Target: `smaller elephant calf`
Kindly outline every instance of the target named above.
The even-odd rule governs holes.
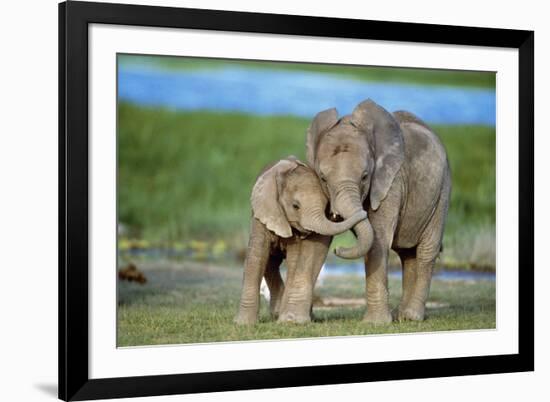
[[[312,293],[314,284],[328,252],[332,236],[347,231],[367,216],[365,211],[361,210],[344,221],[336,223],[329,220],[325,214],[328,202],[315,172],[307,165],[292,157],[288,157],[271,165],[262,171],[253,188],[251,199],[253,215],[251,219],[250,236],[244,270],[242,292],[239,309],[235,322],[239,324],[254,324],[257,320],[259,308],[259,293],[261,280],[264,276],[271,294],[270,309],[272,316],[283,322],[305,323],[311,320]],[[281,277],[279,268],[283,259],[286,259],[287,270],[286,287]]]

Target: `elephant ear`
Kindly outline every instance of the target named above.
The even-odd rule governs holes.
[[[338,121],[338,112],[334,107],[318,113],[314,118],[307,130],[306,147],[306,151],[307,161],[310,166],[314,167],[316,149],[322,134],[331,129]]]
[[[377,210],[381,203],[385,198],[397,173],[400,169],[404,161],[404,145],[402,133],[399,124],[393,116],[386,110],[369,99],[359,104],[354,110],[352,114],[352,123],[368,136],[369,143],[373,145],[375,157],[375,165],[373,174],[370,185],[370,202],[372,210]]]
[[[429,130],[429,132],[433,130],[422,120],[415,115],[407,111],[399,110],[401,111],[397,111],[393,112],[393,115],[397,121],[401,124],[405,123],[414,123],[419,125]]]
[[[251,198],[251,203],[254,217],[264,224],[267,229],[284,238],[292,237],[292,230],[284,212],[279,202],[279,189],[281,186],[284,174],[289,172],[298,166],[296,162],[291,160],[281,160],[261,174],[257,180],[253,188]]]

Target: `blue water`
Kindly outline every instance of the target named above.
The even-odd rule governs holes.
[[[457,270],[450,270],[444,269],[435,272],[433,278],[436,279],[448,281],[475,281],[482,280],[495,281],[496,276],[495,273]],[[364,265],[361,261],[360,263],[336,264],[325,264],[321,273],[321,275],[329,276],[352,275],[365,276]],[[398,270],[390,270],[388,274],[389,277],[400,278],[402,277],[402,273],[400,269]]]
[[[392,83],[368,82],[336,77],[321,73],[237,68],[205,70],[170,71],[143,66],[121,66],[118,73],[118,91],[120,99],[144,106],[164,107],[179,110],[202,110],[247,113],[257,115],[292,115],[310,118],[323,109],[336,107],[341,115],[350,113],[359,102],[369,97],[390,111],[401,110],[411,111],[427,122],[435,124],[474,124],[495,125],[495,91],[491,89],[481,89]]]
[[[193,259],[194,255],[193,250],[179,250],[164,248],[152,248],[148,249],[131,249],[120,252],[120,255],[133,258],[158,259],[169,259],[184,260],[188,258]],[[483,272],[441,269],[434,272],[434,279],[449,281],[477,281],[482,280],[495,281],[496,276],[494,272]],[[333,276],[352,275],[362,277],[365,275],[364,266],[364,262],[359,261],[355,262],[350,262],[334,264],[329,262],[324,265],[320,273],[320,278],[328,276]],[[401,279],[402,275],[401,269],[390,269],[388,273],[389,277]],[[235,256],[227,254],[226,258],[235,260]],[[284,262],[282,266],[283,271],[286,271]]]

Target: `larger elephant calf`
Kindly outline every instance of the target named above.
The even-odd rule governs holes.
[[[450,171],[445,149],[439,139],[426,124],[408,112],[388,112],[370,99],[359,104],[350,115],[339,118],[335,108],[318,113],[308,129],[306,144],[308,163],[315,168],[331,206],[332,213],[348,219],[362,209],[368,211],[368,219],[360,221],[353,229],[358,238],[356,247],[336,249],[336,254],[344,258],[365,257],[367,309],[364,320],[375,323],[386,323],[392,320],[388,299],[387,272],[388,253],[391,247],[400,255],[403,271],[403,288],[402,297],[397,313],[397,319],[424,320],[425,304],[428,296],[434,262],[440,251],[451,191]]]

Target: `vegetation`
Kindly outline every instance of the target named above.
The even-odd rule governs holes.
[[[475,87],[494,88],[496,79],[495,73],[489,72],[484,72],[435,69],[431,70],[412,68],[375,67],[363,66],[302,63],[253,61],[164,56],[145,56],[121,55],[118,60],[121,65],[132,65],[149,66],[174,70],[217,69],[232,67],[237,68],[287,70],[295,70],[335,75],[365,81],[375,81],[415,83],[429,85],[471,86]]]
[[[428,305],[426,321],[394,323],[380,326],[370,326],[361,321],[365,306],[344,306],[345,301],[364,301],[364,279],[360,277],[327,277],[323,286],[317,288],[317,302],[314,311],[315,321],[308,325],[279,324],[271,320],[266,302],[263,298],[259,324],[248,327],[240,327],[232,323],[237,310],[242,274],[242,267],[224,267],[192,263],[158,262],[154,264],[140,265],[148,280],[146,285],[124,282],[119,282],[118,301],[118,346],[127,346],[206,342],[331,336],[421,332],[473,329],[487,329],[496,327],[495,304],[495,283],[491,281],[468,282],[460,281],[453,282],[434,280]],[[395,307],[400,297],[400,280],[390,279],[391,304]],[[337,301],[331,308],[321,304],[331,298]]]
[[[143,108],[121,103],[118,112],[119,121],[118,142],[118,206],[119,220],[129,229],[126,238],[136,238],[147,245],[207,242],[220,248],[241,249],[246,245],[250,215],[249,195],[257,174],[268,163],[291,154],[305,160],[304,137],[309,120],[293,117],[260,117],[233,113],[187,112]],[[447,149],[452,171],[453,189],[444,244],[443,263],[456,267],[487,268],[494,267],[495,215],[495,131],[493,127],[477,126],[435,126],[436,130]],[[349,233],[335,239],[339,244],[354,241]],[[123,238],[119,245],[129,244],[127,240]]]

